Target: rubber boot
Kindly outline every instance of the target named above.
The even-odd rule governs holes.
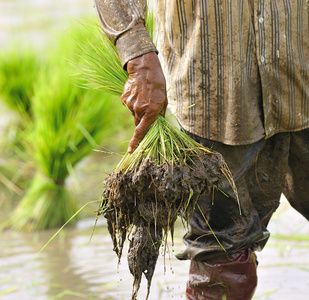
[[[205,261],[199,262],[192,260],[190,269],[189,280],[187,284],[187,288],[186,293],[189,300],[249,300],[253,297],[257,284],[257,277],[256,272],[257,262],[255,253],[250,249],[246,249],[246,250],[229,255],[214,258],[206,262]]]

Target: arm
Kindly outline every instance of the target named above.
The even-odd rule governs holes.
[[[136,148],[145,135],[149,127],[156,118],[159,113],[164,115],[167,104],[165,79],[156,53],[157,51],[144,25],[146,6],[146,0],[95,0],[97,12],[104,31],[110,40],[115,44],[123,66],[129,72],[129,78],[125,85],[121,99],[123,104],[128,107],[134,117],[134,121],[136,128],[128,148],[128,152],[132,153]]]

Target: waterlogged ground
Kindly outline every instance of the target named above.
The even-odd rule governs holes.
[[[72,26],[75,26],[81,19],[96,15],[93,6],[93,0],[67,0],[63,1],[43,0],[0,0],[0,47],[6,47],[11,41],[18,42],[19,45],[30,43],[41,48],[52,39],[55,32],[64,32]]]
[[[78,222],[77,227],[64,229],[39,255],[35,256],[38,252],[53,235],[56,230],[52,230],[31,234],[22,234],[9,231],[0,233],[0,293],[1,299],[11,300],[20,299],[27,300],[38,299],[42,300],[61,299],[69,300],[80,299],[93,299],[126,300],[130,299],[132,283],[132,277],[129,273],[125,254],[122,260],[122,264],[117,267],[117,260],[112,248],[111,241],[104,220],[100,220],[90,243],[89,240],[94,222],[93,217]],[[259,262],[259,285],[254,299],[287,300],[308,300],[309,272],[309,259],[308,255],[309,247],[309,227],[307,222],[294,211],[284,202],[274,217],[270,225],[274,234],[263,252],[258,254]],[[160,255],[153,281],[150,300],[186,299],[184,293],[189,263],[178,261],[174,258],[174,253],[182,250],[182,243],[181,238],[183,234],[182,226],[178,223],[174,248],[164,257]],[[144,280],[140,290],[138,299],[144,299],[146,292],[146,281]]]
[[[132,285],[132,278],[128,271],[125,256],[123,258],[123,262],[118,268],[115,254],[111,250],[111,241],[105,226],[98,226],[90,244],[89,239],[92,230],[93,220],[84,220],[79,223],[76,229],[66,230],[57,238],[40,254],[33,260],[31,260],[53,233],[52,231],[36,234],[28,234],[5,233],[0,235],[0,244],[1,250],[0,259],[1,271],[0,280],[1,286],[0,290],[4,298],[10,300],[21,299],[25,300],[40,299],[44,300],[51,299],[129,299]],[[185,299],[183,292],[186,279],[187,263],[180,263],[166,257],[167,272],[164,276],[163,257],[160,257],[160,262],[153,283],[152,293],[150,299]],[[146,286],[144,281],[140,291],[141,300],[145,296]],[[170,265],[173,265],[174,275],[170,269]]]
[[[270,222],[269,229],[272,235],[268,243],[262,252],[258,254],[259,266],[258,270],[259,280],[259,285],[256,294],[256,299],[287,300],[303,300],[308,299],[309,285],[309,222],[299,214],[295,210],[291,208],[286,199],[282,196],[281,201],[281,205]]]

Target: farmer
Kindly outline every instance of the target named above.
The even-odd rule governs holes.
[[[279,205],[280,194],[284,193],[291,205],[309,220],[309,16],[309,2],[302,0],[164,0],[156,1],[155,8],[157,31],[157,47],[153,44],[144,25],[146,0],[95,0],[97,12],[105,33],[116,46],[123,65],[130,75],[123,92],[122,101],[132,113],[136,127],[133,137],[129,144],[128,152],[132,153],[144,136],[149,126],[159,113],[164,114],[167,103],[166,92],[166,82],[169,89],[169,104],[183,129],[198,142],[219,152],[223,155],[234,176],[241,202],[242,214],[239,213],[234,194],[228,183],[224,182],[213,198],[209,196],[199,200],[203,215],[198,210],[193,214],[190,231],[183,237],[187,249],[177,258],[191,260],[190,274],[187,286],[187,299],[215,299],[242,300],[251,299],[257,284],[255,251],[260,251],[266,244],[269,234],[266,228],[272,215]],[[211,232],[203,216],[207,218],[215,236]]]

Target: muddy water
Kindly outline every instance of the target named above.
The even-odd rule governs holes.
[[[38,47],[44,46],[48,40],[52,38],[53,33],[58,32],[63,32],[78,22],[82,18],[91,16],[95,16],[93,5],[93,0],[67,0],[63,1],[43,0],[29,0],[25,1],[21,0],[0,0],[0,47],[6,47],[9,42],[13,40],[19,43],[31,43]]]
[[[100,220],[90,243],[90,239],[94,218],[79,221],[77,227],[64,229],[34,260],[33,258],[55,232],[54,230],[31,234],[22,234],[9,231],[0,233],[0,291],[1,299],[11,300],[20,299],[25,300],[39,299],[43,300],[60,299],[109,299],[126,300],[130,299],[132,284],[132,277],[129,273],[125,254],[119,267],[113,250],[104,219]],[[284,203],[272,220],[270,227],[274,234],[266,248],[258,256],[260,264],[258,269],[259,283],[255,299],[288,300],[292,299],[299,300],[308,299],[307,295],[309,283],[309,240],[297,242],[295,234],[308,235],[309,231],[308,223]],[[170,250],[170,254],[164,258],[161,254],[153,279],[150,300],[181,299],[186,299],[184,293],[189,263],[178,261],[174,258],[174,254],[182,249],[182,243],[181,238],[183,234],[182,226],[177,224],[175,244]],[[145,299],[147,281],[143,280],[138,299]],[[279,234],[286,234],[290,236],[280,238]]]
[[[79,221],[77,228],[64,230],[34,260],[33,257],[48,240],[53,235],[53,231],[48,231],[32,234],[22,234],[11,232],[0,232],[0,295],[5,294],[4,299],[12,300],[19,299],[27,300],[40,299],[129,299],[132,286],[132,277],[129,273],[125,255],[122,260],[122,264],[118,267],[116,256],[111,249],[111,241],[104,222],[97,227],[90,243],[89,238],[92,231],[93,219]],[[152,287],[151,299],[185,299],[184,292],[188,263],[181,263],[167,255],[165,260],[161,254]],[[145,280],[140,290],[140,299],[145,298],[146,286]],[[175,241],[181,247],[181,239]],[[164,272],[164,264],[166,269]]]

